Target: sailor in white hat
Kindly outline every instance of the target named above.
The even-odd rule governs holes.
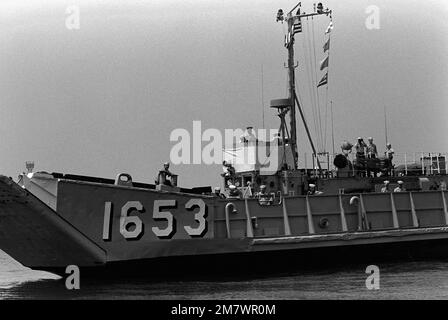
[[[391,183],[387,180],[384,181],[384,186],[382,187],[381,192],[384,193],[390,192],[389,186],[390,184]]]
[[[368,138],[368,143],[366,148],[367,150],[367,154],[368,158],[377,158],[378,156],[377,147],[373,142],[373,138],[371,137]]]
[[[239,191],[235,185],[231,184],[230,186],[229,184],[229,198],[241,198],[241,195]]]
[[[391,142],[390,144],[389,141],[386,145],[386,147],[385,156],[390,160],[392,160],[393,159],[394,151],[392,148]]]
[[[405,191],[403,187],[403,181],[399,180],[401,181],[396,182],[398,183],[398,185],[394,190],[394,192],[403,192]]]
[[[257,194],[257,198],[259,199],[259,203],[262,205],[268,205],[272,204],[273,199],[272,198],[267,192],[266,189],[266,185],[260,185],[260,190]]]
[[[242,136],[241,134],[240,141],[242,143],[248,143],[257,141],[257,139],[253,131],[253,127],[252,126],[248,126],[246,129],[246,130]]]
[[[306,194],[311,195],[317,195],[322,194],[322,192],[317,190],[316,189],[316,185],[314,184],[309,184],[308,187],[308,193]]]

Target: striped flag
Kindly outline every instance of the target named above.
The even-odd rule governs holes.
[[[333,23],[331,20],[327,28],[326,29],[325,34],[326,34],[330,33],[333,28]]]
[[[325,43],[323,47],[324,53],[329,50],[330,46],[330,38],[329,38],[326,43]]]
[[[319,82],[317,86],[317,88],[318,88],[323,85],[326,85],[328,82],[328,71]]]
[[[293,37],[291,36],[291,32],[288,32],[287,36],[286,34],[285,37],[285,47],[288,48],[289,48],[289,47],[293,42]]]
[[[293,24],[293,34],[299,33],[302,32],[302,24],[300,19],[298,18],[296,18]]]
[[[320,62],[320,70],[322,70],[327,67],[328,67],[329,60],[329,56],[328,55],[325,59]]]

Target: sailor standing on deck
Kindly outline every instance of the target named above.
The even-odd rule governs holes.
[[[386,193],[390,192],[389,186],[390,182],[387,180],[385,180],[384,183],[384,185],[381,190],[382,193]]]
[[[396,182],[398,183],[398,185],[394,190],[394,192],[403,192],[405,191],[403,187],[403,181],[399,180],[401,181]]]
[[[376,145],[373,142],[373,138],[371,137],[368,138],[368,143],[366,147],[367,158],[370,159],[376,159],[378,158],[378,154]],[[371,166],[373,166],[375,162],[370,161],[370,164],[369,161],[366,163],[367,171],[367,175],[369,178],[373,172],[373,176],[376,177],[376,172],[374,168]]]
[[[364,169],[365,171],[366,163],[366,155],[365,157],[366,149],[367,145],[366,144],[361,137],[358,137],[357,142],[354,147],[355,147],[356,153],[356,163],[355,167],[357,168],[357,174],[361,176],[362,176],[366,173],[363,174]]]
[[[256,196],[258,199],[258,203],[262,205],[268,205],[272,204],[273,199],[272,199],[271,195],[266,192],[266,187],[263,183],[260,187],[260,191],[258,192],[257,192]]]
[[[260,206],[261,205],[268,205],[272,204],[273,199],[272,198],[266,191],[266,185],[262,185],[260,186],[260,190],[256,195],[257,199],[258,198]]]
[[[377,148],[375,144],[373,142],[373,138],[371,137],[368,138],[368,143],[366,147],[367,153],[367,157],[370,158],[377,158],[378,156]]]
[[[173,175],[169,170],[169,163],[165,161],[163,170],[161,170],[160,169],[159,174],[156,180],[156,184],[162,184],[170,186],[172,186],[172,184],[171,180],[168,179],[168,177],[172,177]]]
[[[391,143],[387,143],[386,146],[386,150],[384,153],[385,156],[388,161],[387,166],[386,174],[389,175],[393,175],[393,170],[394,166],[392,162],[394,154],[394,150],[392,148]]]
[[[391,161],[392,161],[394,153],[394,150],[392,148],[391,143],[387,143],[386,146],[385,156]]]
[[[355,147],[356,153],[356,157],[359,159],[365,159],[365,154],[367,145],[366,144],[363,140],[363,138],[359,137],[358,136],[357,142],[354,147]]]
[[[239,199],[241,199],[241,194],[237,187],[233,184],[229,186],[229,194],[228,198]]]
[[[242,143],[247,143],[256,142],[257,140],[257,139],[253,131],[253,127],[252,126],[248,126],[250,127],[247,127],[245,132],[242,136],[241,134],[240,141]]]

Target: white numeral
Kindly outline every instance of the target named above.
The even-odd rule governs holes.
[[[103,240],[108,241],[106,240],[110,240],[110,223],[112,208],[112,203],[110,202],[105,202],[104,218],[103,225]]]
[[[167,211],[159,211],[163,207],[167,207],[176,208],[176,200],[154,200],[153,215],[154,220],[167,220],[167,225],[165,229],[161,229],[158,227],[152,227],[152,230],[157,237],[162,238],[170,238],[175,232],[175,220],[171,212]]]
[[[199,222],[199,226],[195,228],[193,228],[190,226],[184,226],[184,228],[189,235],[192,236],[203,236],[204,231],[208,230],[207,229],[207,224],[206,215],[207,217],[206,207],[204,202],[202,199],[196,198],[198,199],[192,199],[187,202],[185,206],[186,209],[189,210],[193,209],[195,207],[199,207],[199,211],[194,216],[195,220]]]
[[[128,216],[128,215],[132,208],[140,212],[144,211],[143,210],[143,205],[138,201],[128,201],[122,208],[121,212],[120,223],[120,232],[124,237],[126,239],[135,239],[139,237],[142,232],[142,222],[140,218],[136,216]],[[135,229],[131,231],[128,230],[128,225],[133,224],[135,225]]]

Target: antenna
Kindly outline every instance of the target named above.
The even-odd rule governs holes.
[[[385,135],[386,145],[389,141],[388,140],[387,125],[387,120],[386,105],[384,105],[384,121],[385,131]]]
[[[262,117],[262,128],[265,128],[265,123],[264,106],[264,81],[263,68],[263,64],[261,64],[261,99]]]

